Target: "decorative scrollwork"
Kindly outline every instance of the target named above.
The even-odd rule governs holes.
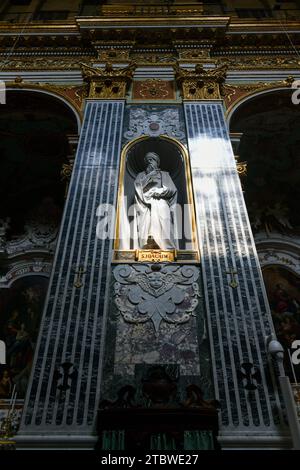
[[[194,313],[195,309],[198,304],[199,288],[197,281],[199,274],[199,270],[193,266],[177,266],[171,265],[165,266],[156,264],[154,265],[147,265],[131,266],[127,265],[119,266],[114,270],[114,275],[116,282],[114,286],[115,302],[120,313],[126,322],[137,324],[152,321],[156,332],[158,332],[161,321],[174,324],[181,324],[187,322]]]
[[[212,70],[205,70],[202,64],[196,64],[195,69],[192,71],[181,68],[177,63],[174,67],[175,77],[182,91],[182,95],[184,99],[191,100],[217,99],[221,98],[220,86],[225,80],[228,66],[225,64]]]
[[[133,77],[134,71],[137,65],[133,62],[124,68],[119,68],[115,69],[110,62],[106,62],[105,68],[96,68],[83,63],[81,65],[83,78],[85,82],[87,82],[89,86],[89,93],[88,97],[91,99],[112,99],[125,98],[127,88]]]

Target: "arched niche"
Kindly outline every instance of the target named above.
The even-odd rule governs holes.
[[[239,112],[244,113],[245,108],[251,109],[253,104],[255,108],[255,101],[268,96],[270,93],[273,99],[274,97],[273,93],[277,94],[281,92],[290,96],[290,98],[294,90],[286,87],[281,87],[275,86],[274,88],[255,90],[257,91],[252,91],[246,94],[239,98],[228,108],[226,113],[228,125],[231,129],[235,124],[234,123],[238,118]],[[250,105],[250,108],[247,106]]]
[[[263,275],[277,338],[283,346],[285,351],[284,364],[286,372],[289,376],[292,382],[300,381],[300,365],[292,364],[291,358],[293,351],[292,345],[295,340],[300,340],[300,276],[294,273],[291,269],[285,268],[279,265],[273,264],[263,268]]]
[[[292,103],[292,89],[278,89],[251,96],[238,104],[230,115],[230,133],[241,136],[239,145],[236,151],[240,161],[247,162],[247,175],[243,180],[244,195],[253,231],[258,232],[264,232],[269,238],[273,232],[288,234],[300,228],[300,218],[298,204],[300,197],[300,179],[299,158],[300,136],[298,131],[300,124],[300,107]]]
[[[6,238],[10,240],[23,236],[29,219],[44,219],[43,224],[50,220],[59,225],[65,198],[67,181],[63,180],[61,172],[64,165],[70,164],[70,157],[74,150],[71,146],[69,138],[77,134],[78,130],[78,117],[72,108],[61,99],[52,95],[34,90],[12,89],[7,91],[6,104],[0,107],[0,220],[8,221],[9,225],[6,231]]]
[[[0,289],[0,339],[4,341],[6,346],[6,365],[0,365],[0,399],[9,399],[14,386],[17,393],[18,399],[24,399],[29,378],[33,357],[38,335],[42,312],[48,285],[48,277],[41,275],[28,275],[14,281],[9,288]]]
[[[272,237],[266,237],[262,232],[256,236],[256,247],[262,269],[275,264],[276,266],[291,270],[296,275],[300,275],[300,266],[299,262],[300,256],[300,246],[299,241],[296,237],[290,236],[283,236],[279,234],[276,234]]]
[[[11,92],[18,93],[30,93],[29,97],[30,96],[34,96],[35,93],[36,98],[42,102],[46,102],[50,100],[54,103],[56,102],[58,107],[62,110],[64,114],[67,112],[70,118],[75,124],[76,120],[77,134],[80,135],[82,120],[82,116],[79,107],[74,104],[70,98],[66,95],[61,92],[54,92],[46,88],[42,88],[37,85],[30,85],[26,84],[24,87],[23,83],[19,89],[19,85],[7,85],[6,90],[7,94],[11,95]]]
[[[115,251],[124,251],[141,249],[133,233],[135,225],[133,205],[135,204],[135,182],[138,174],[145,171],[145,164],[144,157],[149,152],[154,152],[159,155],[160,161],[160,171],[168,173],[176,188],[177,192],[177,209],[176,220],[177,250],[185,251],[183,250],[197,251],[194,210],[188,154],[184,146],[176,140],[166,136],[154,137],[143,136],[132,141],[123,148],[121,159],[121,164],[119,180],[119,192],[115,241]]]

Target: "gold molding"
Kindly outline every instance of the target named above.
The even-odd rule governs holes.
[[[299,57],[295,55],[277,56],[270,55],[268,58],[268,56],[260,55],[256,54],[255,56],[251,55],[239,56],[233,56],[229,57],[227,56],[217,57],[217,64],[226,64],[232,70],[248,70],[255,69],[253,70],[262,69],[270,70],[277,69],[291,69],[300,68],[300,62]]]
[[[227,118],[234,108],[238,106],[241,101],[248,97],[254,96],[264,91],[279,90],[283,88],[289,88],[294,81],[294,77],[290,76],[285,79],[281,81],[271,82],[258,82],[253,84],[249,84],[231,85],[227,84],[223,86],[223,98],[225,98],[229,104],[229,106],[226,111],[226,116]],[[232,99],[238,89],[244,93],[235,100]]]
[[[159,78],[149,78],[147,79],[134,81],[133,85],[132,94],[132,100],[144,100],[146,101],[151,100],[172,100],[176,99],[175,88],[172,80],[163,80]]]
[[[247,163],[246,161],[240,162],[238,161],[239,157],[235,157],[236,159],[236,166],[238,174],[243,177],[247,175]]]
[[[177,56],[176,52],[161,52],[163,53],[157,52],[139,52],[135,51],[130,54],[130,56],[138,65],[149,66],[164,66],[171,65],[171,66],[175,64],[177,60]]]
[[[192,48],[186,47],[183,49],[178,49],[179,59],[180,63],[206,63],[204,64],[210,63],[215,64],[215,60],[211,58],[210,52],[210,48],[200,48],[202,47]]]
[[[224,28],[228,27],[228,33],[255,34],[264,32],[283,35],[282,27],[277,19],[253,20],[227,16],[212,16],[192,15],[187,11],[180,15],[161,15],[149,16],[145,15],[124,17],[125,16],[111,17],[106,16],[86,17],[76,17],[70,20],[41,22],[35,21],[30,22],[30,24],[22,23],[1,22],[0,27],[0,34],[15,32],[18,36],[23,29],[26,34],[31,33],[50,34],[61,33],[74,35],[76,32],[79,36],[78,29],[95,29],[100,28],[115,29],[116,26],[137,26],[141,27],[146,24],[161,25],[170,26],[171,22],[172,27],[189,25],[189,27],[199,27]],[[300,29],[300,20],[288,20],[284,25],[286,30],[292,33]]]
[[[171,257],[169,262],[175,262],[178,264],[199,264],[199,252],[195,250],[174,250],[174,253],[172,250],[166,252],[169,253],[174,254],[174,260],[175,261],[171,261]],[[138,259],[138,250],[114,250],[112,262],[114,264],[129,264],[136,263]],[[158,261],[156,256],[156,260],[152,262],[165,262],[164,260]],[[152,250],[148,250],[151,252]]]
[[[111,48],[107,49],[100,49],[97,51],[98,55],[98,60],[101,62],[111,62],[109,63],[118,62],[123,62],[128,63],[130,60],[130,49],[122,49],[116,48],[112,46]]]
[[[182,15],[184,16],[168,15],[165,16],[157,15],[152,17],[148,16],[140,16],[126,17],[122,16],[118,17],[77,17],[75,20],[80,29],[88,29],[96,31],[98,29],[114,29],[119,26],[125,26],[135,28],[142,28],[145,26],[152,26],[157,27],[162,26],[168,28],[176,28],[176,26],[183,26],[189,28],[227,28],[230,21],[230,16],[198,16]]]
[[[32,21],[28,23],[21,22],[23,23],[0,22],[0,35],[4,33],[10,33],[15,32],[16,35],[20,35],[20,31],[24,32],[24,34],[33,33],[38,33],[42,34],[45,33],[53,35],[57,33],[61,34],[63,32],[65,35],[77,33],[79,35],[78,31],[78,27],[75,20],[65,20],[62,22],[51,22],[43,23],[45,22]]]
[[[274,35],[283,33],[283,28],[278,19],[267,19],[263,21],[259,20],[257,21],[249,19],[243,19],[236,17],[231,17],[228,31],[229,35],[230,33],[253,34],[264,33],[264,32],[268,33],[272,32]],[[297,20],[289,20],[284,23],[284,29],[289,32],[299,31],[300,27],[300,23],[299,19]]]
[[[170,142],[177,146],[184,160],[184,165],[186,181],[187,197],[188,201],[191,226],[192,243],[193,249],[187,251],[194,254],[196,253],[196,257],[193,261],[199,262],[200,258],[199,253],[199,247],[196,222],[194,196],[189,156],[188,151],[184,145],[175,138],[164,135],[156,137]],[[119,250],[120,242],[120,215],[124,190],[124,181],[126,165],[126,157],[130,149],[139,142],[149,139],[152,136],[144,135],[139,137],[138,137],[125,144],[121,152],[120,160],[120,166],[118,182],[118,186],[119,190],[118,194],[117,203],[116,219],[114,243],[114,253],[113,257],[114,263],[118,258],[116,252],[128,253],[131,252],[137,253],[135,250]],[[121,262],[125,262],[123,258]],[[179,250],[182,252],[186,250]]]
[[[298,40],[293,41],[300,28],[300,20],[288,20],[284,22],[284,31],[278,19],[266,19],[262,20],[246,19],[221,15],[217,16],[211,15],[203,16],[197,9],[201,10],[202,6],[198,3],[191,7],[189,3],[175,4],[170,4],[162,6],[162,12],[166,9],[167,13],[161,14],[151,12],[151,8],[158,8],[154,5],[150,7],[149,13],[142,11],[139,15],[131,14],[124,15],[124,9],[131,10],[132,6],[121,5],[122,12],[116,17],[116,5],[107,5],[103,7],[114,10],[112,14],[86,17],[76,17],[62,21],[44,22],[32,21],[28,23],[18,23],[0,22],[0,37],[5,45],[11,48],[17,42],[17,50],[25,44],[27,48],[34,45],[41,49],[48,44],[60,48],[65,45],[70,51],[70,46],[85,47],[92,47],[94,41],[101,40],[110,44],[114,44],[116,40],[125,42],[134,41],[144,35],[142,45],[148,44],[155,35],[157,44],[161,35],[166,33],[167,42],[170,44],[177,40],[193,45],[201,37],[211,45],[216,44],[218,49],[231,50],[234,45],[244,53],[244,47],[259,49],[265,45],[275,48],[279,43],[281,48],[287,47],[288,42],[285,32],[290,33],[292,41],[297,48]],[[291,45],[288,46],[292,50]]]
[[[216,57],[212,60],[208,49],[204,49],[200,47],[190,49],[187,45],[185,48],[166,52],[154,51],[148,52],[128,49],[124,50],[117,47],[111,47],[107,49],[97,49],[98,56],[97,63],[122,63],[126,64],[131,61],[140,65],[153,66],[158,66],[173,65],[179,60],[181,64],[188,63],[195,63],[226,65],[232,70],[255,70],[296,69],[300,69],[300,59],[295,55],[268,56],[262,55],[246,55],[242,57],[237,54],[229,57],[225,55]],[[29,70],[79,70],[83,62],[91,67],[95,62],[95,57],[82,53],[82,55],[73,57],[68,56],[67,54],[59,56],[42,56],[44,48],[40,48],[34,55],[25,57],[13,56],[3,62],[2,70],[16,71]],[[0,53],[5,54],[5,50],[0,49]]]
[[[104,69],[92,67],[86,64],[81,64],[82,68],[83,79],[89,85],[88,99],[125,99],[127,89],[133,77],[134,71],[137,65],[133,62],[125,68],[120,68],[114,69],[111,63],[107,62]]]
[[[55,85],[48,83],[36,83],[23,81],[22,77],[17,76],[14,82],[8,81],[6,84],[7,89],[9,88],[34,90],[39,91],[47,91],[54,95],[57,95],[57,98],[62,98],[68,102],[75,110],[78,114],[82,121],[83,117],[84,92],[83,87],[76,85]],[[69,91],[74,91],[74,96],[78,99],[73,99],[66,93]]]
[[[61,56],[56,56],[41,57],[33,56],[20,58],[19,56],[14,58],[12,56],[8,59],[3,61],[2,70],[17,71],[20,73],[24,70],[37,70],[41,71],[46,70],[80,70],[80,65],[83,60],[91,60],[92,58],[83,54],[80,56],[73,57]],[[43,51],[38,51],[41,53]]]
[[[211,70],[205,70],[202,64],[196,64],[194,71],[190,71],[182,68],[177,64],[174,67],[175,75],[175,79],[180,87],[181,89],[183,99],[188,100],[192,100],[221,99],[221,93],[220,86],[225,80],[228,67],[224,65],[215,68]]]
[[[127,16],[131,17],[134,16],[144,16],[148,17],[165,16],[169,16],[176,15],[177,17],[181,15],[193,15],[202,16],[204,10],[203,5],[196,2],[182,3],[150,3],[144,2],[140,4],[136,3],[119,3],[115,2],[114,4],[100,6],[100,12],[104,17]]]

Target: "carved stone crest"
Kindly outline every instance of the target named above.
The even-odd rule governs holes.
[[[114,288],[115,302],[121,315],[126,322],[137,324],[152,321],[156,332],[158,332],[161,322],[164,321],[171,324],[181,324],[187,322],[194,313],[195,309],[198,304],[199,288],[197,281],[199,274],[199,270],[194,266],[184,266],[153,264],[155,265],[124,265],[116,267],[114,271],[114,277],[116,281]]]
[[[181,140],[185,140],[185,134],[180,117],[178,109],[171,108],[166,108],[161,111],[156,107],[149,110],[142,107],[132,107],[130,110],[128,130],[125,132],[124,136],[128,141],[143,135],[148,135],[154,137],[164,134]]]

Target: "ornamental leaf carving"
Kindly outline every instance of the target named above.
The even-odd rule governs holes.
[[[115,302],[119,312],[125,321],[134,324],[143,323],[151,320],[157,333],[162,321],[174,324],[181,324],[187,322],[193,314],[198,304],[199,290],[197,281],[199,276],[199,270],[195,266],[161,265],[136,265],[131,266],[127,265],[118,266],[114,271],[114,277],[116,281],[114,287]]]

